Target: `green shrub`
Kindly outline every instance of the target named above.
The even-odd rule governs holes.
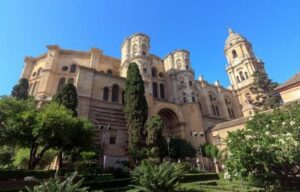
[[[201,173],[199,174],[185,174],[180,180],[181,183],[193,182],[200,181],[214,180],[218,180],[219,179],[219,175],[215,173]]]
[[[32,189],[26,187],[26,190],[29,192],[87,192],[88,187],[81,187],[83,180],[77,181],[79,182],[74,182],[75,177],[76,179],[77,173],[78,172],[74,172],[73,175],[69,176],[64,180],[62,182],[56,174],[55,178],[52,178],[44,182],[40,185],[36,186]]]
[[[91,181],[85,182],[81,185],[84,186],[88,187],[92,190],[99,189],[113,188],[118,187],[124,187],[129,185],[131,181],[131,179],[130,178],[126,178],[124,179],[116,179],[101,181]]]
[[[25,177],[32,176],[39,179],[47,179],[53,177],[54,177],[55,171],[53,170],[19,170],[15,170],[3,169],[5,170],[0,170],[0,181],[7,180],[12,180],[14,179],[19,180],[23,180]]]
[[[165,162],[159,165],[156,165],[148,161],[143,161],[143,163],[133,171],[133,176],[135,184],[135,188],[140,191],[149,192],[170,192],[174,191],[178,184],[179,179],[184,172],[184,169],[180,166],[175,166],[175,165],[168,162]]]

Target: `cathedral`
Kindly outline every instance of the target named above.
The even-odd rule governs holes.
[[[37,57],[26,57],[23,71],[21,77],[28,79],[30,84],[29,93],[40,102],[50,101],[60,88],[67,82],[73,83],[77,87],[78,99],[78,116],[89,118],[95,125],[95,142],[102,146],[105,156],[119,158],[126,157],[128,152],[128,136],[122,106],[128,65],[132,62],[137,63],[145,86],[145,94],[148,104],[149,116],[158,115],[163,119],[165,125],[163,133],[166,137],[179,137],[187,140],[195,146],[209,142],[215,144],[219,137],[214,131],[230,129],[247,117],[254,114],[254,108],[251,103],[255,96],[250,90],[253,80],[252,74],[256,71],[264,72],[264,64],[254,54],[251,43],[243,36],[230,29],[225,44],[224,51],[227,62],[226,70],[231,84],[230,88],[225,88],[217,81],[213,84],[209,83],[201,76],[195,79],[189,50],[177,49],[161,58],[150,52],[150,37],[145,34],[137,33],[126,38],[121,46],[121,58],[115,58],[104,54],[102,50],[93,48],[89,51],[65,50],[56,45],[49,45],[47,52]]]

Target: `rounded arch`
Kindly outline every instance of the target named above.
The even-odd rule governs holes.
[[[160,116],[164,123],[164,127],[163,132],[164,135],[168,135],[170,136],[175,135],[177,131],[176,131],[179,126],[180,128],[180,123],[179,119],[177,115],[174,111],[169,108],[163,108],[158,111],[157,115]]]

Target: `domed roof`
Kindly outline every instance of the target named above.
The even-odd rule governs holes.
[[[235,43],[241,41],[246,41],[248,42],[246,38],[239,34],[234,32],[230,27],[228,30],[229,35],[226,40],[225,42],[225,46],[230,46]]]

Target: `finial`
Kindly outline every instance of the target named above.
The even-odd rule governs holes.
[[[229,35],[233,34],[234,33],[233,29],[229,27],[228,30]]]
[[[199,81],[203,81],[204,79],[202,75],[200,75],[198,79]]]
[[[220,86],[220,84],[219,80],[216,80],[214,84],[216,85],[214,86]]]

